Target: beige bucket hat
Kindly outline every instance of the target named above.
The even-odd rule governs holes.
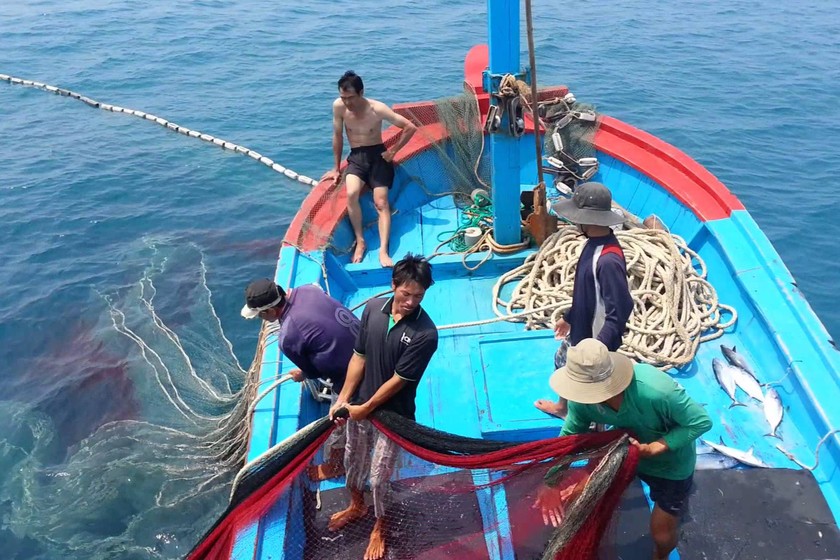
[[[551,388],[560,396],[570,401],[585,404],[601,403],[617,395],[626,389],[633,377],[633,361],[625,356],[615,352],[609,352],[606,346],[596,339],[589,338],[568,349],[566,365],[553,373],[549,381]]]

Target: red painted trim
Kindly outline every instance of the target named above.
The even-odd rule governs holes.
[[[713,175],[701,165],[678,149],[648,133],[608,116],[602,116],[601,123],[594,141],[597,149],[619,160],[652,179],[689,208],[703,221],[721,219],[730,216],[733,210],[740,210],[744,208],[740,201]]]
[[[489,47],[485,44],[480,44],[472,47],[465,58],[464,69],[465,83],[477,94],[485,93],[483,87],[483,72],[488,68],[489,56]]]
[[[329,180],[321,180],[304,200],[300,209],[295,215],[285,235],[283,243],[295,245],[300,238],[300,243],[296,245],[298,249],[305,252],[319,249],[317,238],[313,235],[308,235],[302,238],[302,234],[305,224],[310,222],[319,228],[330,228],[325,231],[332,231],[345,214],[329,214],[323,210],[329,205],[325,203],[335,196],[344,199],[341,206],[346,207],[346,193],[343,188],[338,194],[333,194],[336,190]],[[342,164],[342,169],[347,165]]]

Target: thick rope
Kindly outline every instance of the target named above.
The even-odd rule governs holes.
[[[310,186],[316,186],[318,181],[294,171],[251,149],[217,137],[187,128],[152,114],[137,110],[104,103],[69,90],[38,82],[0,74],[0,79],[15,85],[21,85],[35,88],[76,99],[92,107],[117,113],[122,113],[135,116],[155,123],[168,129],[218,146],[226,150],[246,155],[288,178]]]
[[[528,248],[530,244],[530,239],[526,238],[523,242],[507,245],[499,244],[495,239],[493,235],[493,228],[484,229],[481,236],[474,245],[463,250],[447,252],[439,252],[440,248],[446,243],[450,243],[456,240],[458,235],[463,239],[463,231],[456,234],[440,243],[433,254],[426,258],[431,261],[436,256],[460,254],[462,258],[462,264],[467,271],[474,272],[490,259],[495,254],[511,254]],[[473,253],[485,252],[484,256],[479,262],[472,266],[467,264],[467,257]]]
[[[635,303],[620,351],[630,357],[665,369],[685,365],[692,360],[700,343],[720,337],[738,318],[734,308],[719,303],[714,289],[706,279],[705,263],[685,243],[680,237],[661,230],[633,229],[616,233],[626,256],[630,291]],[[548,238],[538,252],[530,255],[522,265],[500,277],[493,289],[494,309],[497,315],[506,319],[524,321],[528,329],[551,329],[564,311],[571,306],[575,267],[586,240],[572,226],[561,226],[560,230]],[[501,290],[510,282],[517,282],[508,301],[501,297]],[[729,312],[732,317],[727,321],[722,321],[721,310]]]
[[[820,447],[832,436],[840,432],[840,429],[831,429],[826,435],[821,438],[816,447],[815,452],[815,462],[813,466],[807,465],[797,459],[793,454],[786,450],[781,445],[777,445],[776,448],[781,452],[789,459],[805,470],[815,471],[819,464],[819,455]]]

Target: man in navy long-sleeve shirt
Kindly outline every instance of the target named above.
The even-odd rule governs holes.
[[[552,207],[556,213],[577,225],[582,234],[588,238],[576,267],[572,304],[555,325],[556,338],[567,338],[568,345],[574,346],[585,338],[594,338],[605,344],[610,351],[617,351],[621,344],[626,323],[632,311],[633,301],[628,288],[625,257],[622,249],[610,226],[621,224],[624,217],[611,210],[612,200],[610,191],[603,184],[591,182],[577,186],[572,199],[559,202]],[[568,403],[562,398],[557,402],[542,399],[535,401],[535,406],[542,411],[555,416],[565,417]],[[555,364],[558,368],[563,366],[565,345],[563,341]]]

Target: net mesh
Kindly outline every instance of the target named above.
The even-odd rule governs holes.
[[[227,558],[237,532],[260,519],[263,546],[282,547],[282,558],[316,559],[365,558],[375,526],[381,525],[385,559],[492,558],[500,551],[519,559],[584,559],[611,556],[602,542],[621,495],[634,476],[638,457],[622,432],[603,432],[519,444],[466,438],[429,429],[382,410],[373,416],[374,433],[396,449],[394,465],[383,484],[370,477],[376,499],[385,505],[380,514],[367,491],[365,507],[344,526],[335,527],[336,514],[346,509],[350,500],[343,478],[319,482],[311,480],[307,466],[322,459],[322,449],[333,426],[326,418],[309,425],[244,469],[235,483],[229,508],[187,558]],[[553,511],[563,520],[555,527],[550,520]],[[345,456],[358,459],[360,453]]]
[[[594,138],[601,121],[596,112],[594,105],[578,102],[572,95],[564,98],[557,98],[542,106],[542,118],[545,130],[544,145],[544,155],[550,163],[549,170],[553,173],[555,186],[563,185],[572,190],[579,182],[587,180],[593,176],[597,170],[597,162]]]
[[[567,102],[562,99],[555,99],[553,103],[545,103],[544,108],[544,115],[542,119],[546,127],[547,133],[545,137],[544,150],[545,156],[558,156],[562,150],[566,155],[576,160],[588,157],[595,157],[594,137],[600,123],[594,105],[576,101]],[[562,148],[556,145],[552,136],[555,132],[559,134],[563,144]],[[592,120],[586,119],[587,115],[592,115]],[[564,117],[568,117],[568,121],[564,121]]]
[[[462,95],[438,100],[429,105],[419,104],[406,108],[405,116],[416,123],[432,123],[419,128],[418,133],[426,139],[436,154],[435,165],[423,165],[422,174],[411,174],[410,180],[420,186],[428,196],[452,194],[457,205],[462,206],[471,203],[474,189],[481,189],[490,194],[490,160],[483,157],[485,139],[478,99],[471,91],[465,91]]]

